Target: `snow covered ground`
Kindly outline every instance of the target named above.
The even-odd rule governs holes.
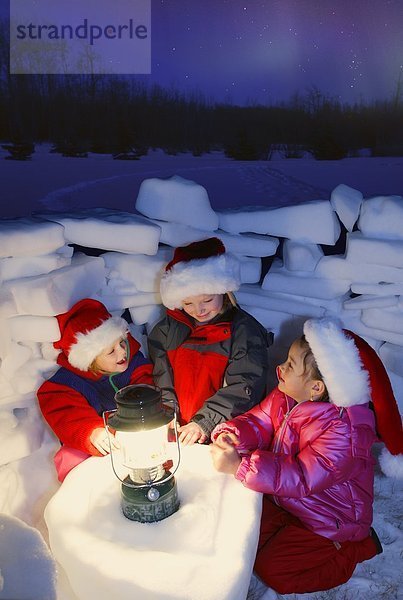
[[[1,216],[11,218],[52,211],[65,213],[35,225],[7,219],[0,226],[0,280],[0,319],[3,333],[0,342],[0,456],[0,600],[93,600],[92,595],[76,598],[62,569],[56,578],[56,564],[47,547],[48,533],[42,512],[58,487],[51,458],[58,445],[33,408],[34,390],[55,363],[50,348],[55,335],[53,315],[68,309],[68,305],[94,290],[113,312],[129,307],[136,333],[159,317],[159,298],[155,286],[156,277],[174,244],[213,234],[219,222],[219,235],[242,262],[243,285],[237,299],[284,342],[277,347],[280,354],[305,317],[334,314],[371,341],[386,362],[401,410],[403,405],[402,329],[403,257],[403,158],[358,158],[318,162],[310,158],[236,163],[217,153],[196,158],[189,155],[167,156],[158,150],[137,161],[113,161],[109,156],[93,155],[86,159],[62,158],[43,146],[26,162],[3,160],[5,153],[0,151]],[[383,544],[385,553],[359,566],[350,582],[333,591],[284,598],[319,600],[385,600],[402,598],[402,481],[384,476],[377,468],[374,525]],[[169,178],[176,175],[205,187],[212,207],[205,207],[200,187],[189,186],[189,199],[199,196],[190,215],[155,200],[148,202],[151,213],[139,220],[127,214],[117,218],[106,211],[80,212],[80,218],[73,218],[80,210],[100,207],[133,213],[143,180],[153,178]],[[331,248],[340,233],[340,221],[347,227],[349,243],[345,256],[324,256],[319,244]],[[103,258],[77,256],[72,260],[69,242],[101,248],[108,250]],[[259,285],[260,257],[278,254],[264,281]],[[266,211],[246,211],[246,207],[265,207]],[[182,189],[180,180],[171,180],[177,191]],[[386,200],[368,201],[373,196],[388,196]],[[151,185],[155,194],[159,182]],[[357,222],[359,231],[351,231]]]
[[[242,162],[229,160],[220,152],[213,152],[196,158],[189,154],[167,155],[160,150],[150,151],[148,155],[137,161],[112,160],[110,155],[90,154],[88,158],[63,158],[58,154],[49,153],[50,145],[38,145],[30,161],[22,162],[1,159],[8,154],[0,148],[1,217],[28,216],[33,211],[45,209],[58,210],[103,206],[124,210],[133,210],[141,182],[146,178],[157,177],[169,177],[175,174],[203,185],[208,191],[210,202],[214,210],[240,206],[283,206],[321,198],[329,198],[331,191],[341,183],[360,190],[365,197],[403,193],[403,157],[381,158],[348,158],[338,161],[316,161],[310,158],[285,160],[275,155],[271,161]]]

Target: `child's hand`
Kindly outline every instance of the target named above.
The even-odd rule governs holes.
[[[102,426],[93,430],[90,436],[90,441],[95,448],[103,455],[107,455],[110,451],[109,440],[111,444],[113,450],[120,448],[119,444],[112,433],[109,434],[109,439],[106,431]]]
[[[241,458],[238,453],[231,439],[230,442],[226,441],[225,436],[233,435],[235,434],[221,434],[217,439],[219,440],[219,444],[216,442],[209,446],[214,466],[218,471],[229,474],[235,474],[241,462]]]
[[[179,441],[184,445],[192,445],[197,442],[202,444],[207,440],[207,436],[199,426],[194,422],[190,422],[183,426],[178,427]]]
[[[216,444],[223,447],[223,448],[227,447],[228,444],[235,446],[239,444],[239,439],[235,433],[231,432],[223,432],[218,435],[218,436],[214,442]]]

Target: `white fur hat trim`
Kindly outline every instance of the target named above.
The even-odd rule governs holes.
[[[401,454],[393,455],[384,447],[381,452],[379,456],[379,462],[383,473],[389,477],[395,477],[403,480],[403,457]]]
[[[74,367],[83,371],[87,370],[94,360],[102,351],[115,342],[121,337],[125,337],[128,332],[128,323],[123,319],[119,317],[111,317],[103,322],[102,324],[88,332],[76,334],[76,343],[71,346],[69,351],[68,358],[69,363]]]
[[[335,319],[311,319],[306,321],[304,325],[304,335],[314,355],[318,367],[322,375],[329,394],[330,401],[337,406],[345,407],[364,404],[370,401],[370,393],[369,376],[363,365],[357,348],[353,339],[347,337],[343,331],[341,325]]]
[[[160,286],[161,297],[164,305],[169,309],[181,308],[183,300],[188,297],[204,294],[222,294],[232,291],[236,291],[240,285],[240,265],[238,259],[226,253],[217,256],[178,262],[162,276]]]

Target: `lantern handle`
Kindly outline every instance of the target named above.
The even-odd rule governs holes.
[[[145,484],[131,484],[124,480],[122,480],[116,471],[113,459],[112,446],[110,438],[110,430],[107,421],[110,414],[115,413],[117,409],[106,411],[102,413],[103,420],[105,429],[106,429],[111,460],[112,469],[117,479],[124,485],[128,487],[137,489],[142,488],[149,488],[155,486],[161,485],[173,478],[175,474],[179,467],[181,455],[180,446],[177,429],[177,411],[175,406],[174,409],[174,426],[178,457],[177,464],[173,471],[169,475],[169,476],[159,481],[149,483]]]

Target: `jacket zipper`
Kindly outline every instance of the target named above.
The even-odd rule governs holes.
[[[297,404],[289,409],[289,401],[288,396],[286,396],[287,406],[287,412],[284,416],[284,419],[281,425],[280,429],[279,434],[276,439],[276,441],[273,447],[273,453],[277,454],[280,447],[284,435],[284,431],[289,417],[291,413],[298,405]],[[272,497],[275,503],[280,506],[277,496],[273,495]]]

